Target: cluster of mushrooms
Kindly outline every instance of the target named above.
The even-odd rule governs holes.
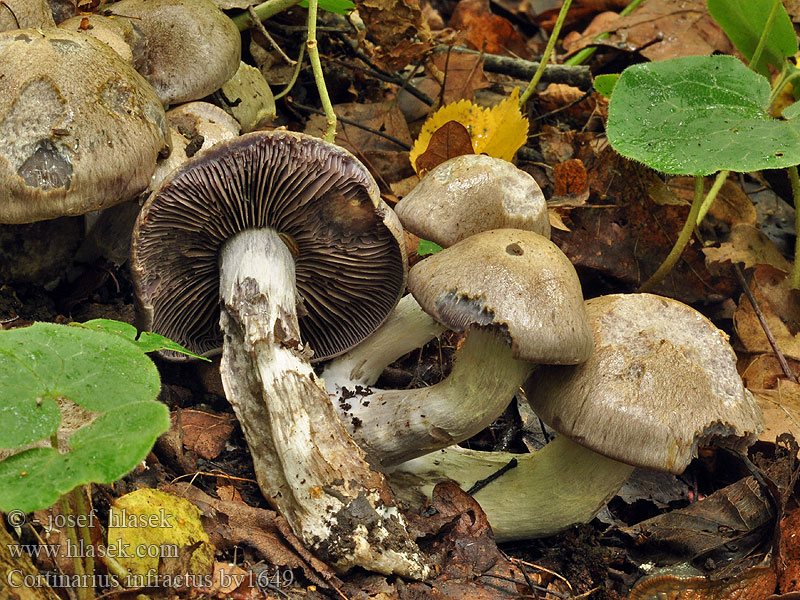
[[[593,518],[638,465],[680,474],[701,446],[720,444],[742,450],[754,441],[763,421],[760,410],[738,376],[728,338],[701,314],[675,300],[647,294],[612,295],[584,301],[576,269],[551,240],[545,200],[534,179],[508,162],[483,156],[461,156],[436,167],[392,211],[380,198],[378,186],[366,168],[347,151],[310,136],[284,131],[253,131],[223,114],[203,120],[222,129],[221,140],[188,158],[180,132],[199,126],[185,114],[170,120],[163,106],[207,96],[234,75],[239,65],[239,35],[222,12],[218,24],[195,26],[204,36],[223,31],[235,38],[231,68],[191,93],[173,89],[177,71],[159,67],[160,27],[147,25],[157,1],[168,15],[190,0],[124,0],[110,7],[115,16],[105,42],[87,35],[86,23],[0,32],[0,138],[14,143],[0,149],[0,222],[22,223],[84,213],[149,194],[134,219],[131,262],[140,328],[165,335],[200,354],[221,353],[221,378],[249,445],[261,492],[316,554],[342,571],[354,566],[421,579],[432,573],[397,504],[419,506],[439,481],[452,480],[467,487],[516,459],[516,466],[476,494],[499,541],[545,535]],[[541,419],[560,434],[542,450],[526,455],[470,451],[456,445],[481,431],[505,410],[520,387]],[[386,366],[446,330],[464,332],[448,378],[430,388],[382,391],[372,387]],[[446,248],[408,270],[403,228]],[[206,74],[222,50],[194,57]],[[24,27],[21,8],[15,10],[16,26]],[[64,66],[54,75],[50,63]]]

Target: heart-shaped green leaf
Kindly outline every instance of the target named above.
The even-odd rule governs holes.
[[[0,461],[0,510],[19,509],[27,512],[47,507],[75,486],[90,482],[109,483],[122,477],[147,455],[157,436],[169,427],[168,409],[156,400],[160,387],[158,370],[140,348],[119,336],[95,330],[45,323],[37,323],[29,327],[0,332],[0,448],[15,449],[43,439],[61,439],[69,448],[40,447],[23,450]]]
[[[691,56],[655,63],[634,65],[623,72],[612,93],[607,126],[608,139],[615,150],[626,157],[642,162],[654,169],[670,174],[707,175],[723,169],[742,172],[781,168],[800,164],[800,133],[797,120],[774,120],[767,112],[770,90],[768,81],[731,56]]]

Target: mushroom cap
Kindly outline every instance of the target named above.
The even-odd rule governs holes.
[[[524,387],[532,408],[548,425],[582,445],[624,463],[680,474],[697,454],[698,447],[715,443],[742,450],[755,441],[763,423],[761,410],[737,373],[736,358],[726,335],[701,314],[679,301],[651,294],[638,293],[603,296],[585,302],[594,338],[595,351],[588,361],[575,367],[542,367],[533,374]]]
[[[78,215],[131,199],[147,187],[160,151],[168,145],[168,134],[163,107],[152,89],[137,72],[106,45],[92,38],[66,30],[54,29],[16,30],[0,33],[0,138],[6,142],[0,145],[0,223],[24,223],[64,216]]]
[[[335,356],[358,343],[381,324],[404,292],[407,263],[401,225],[394,214],[380,198],[377,185],[365,167],[346,150],[310,136],[284,131],[258,131],[225,141],[198,155],[170,175],[145,203],[134,231],[132,270],[142,328],[167,336],[198,353],[209,353],[223,345],[219,325],[219,276],[218,255],[226,240],[242,230],[269,227],[281,234],[295,255],[296,285],[303,304],[298,310],[302,338],[313,349],[315,361]]]
[[[414,265],[409,274],[409,289],[424,310],[450,329],[462,331],[474,326],[499,328],[508,338],[515,358],[531,362],[553,364],[574,364],[586,360],[592,352],[592,337],[585,311],[580,283],[573,265],[557,246],[544,237],[534,232],[512,229],[498,229],[475,234]]]
[[[164,105],[186,102],[202,98],[215,91],[237,71],[240,62],[241,42],[239,31],[230,19],[209,0],[123,0],[108,7],[117,18],[126,17],[132,19],[147,38],[148,55],[140,72],[153,87]]]
[[[147,53],[147,42],[143,34],[135,24],[134,21],[109,17],[97,14],[89,14],[71,17],[59,23],[58,27],[93,37],[108,45],[118,53],[122,59],[131,64],[138,71],[141,67]]]
[[[533,231],[549,239],[550,227],[545,198],[534,178],[507,161],[483,155],[472,154],[455,157],[442,163],[433,169],[396,205],[395,210],[405,228],[419,237],[435,242],[444,248],[476,233],[492,229],[511,228]]]
[[[47,0],[4,0],[0,5],[0,31],[5,31],[23,28],[55,27],[55,22]]]

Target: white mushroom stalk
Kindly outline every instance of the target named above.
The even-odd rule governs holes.
[[[429,499],[436,484],[445,481],[454,481],[465,491],[478,482],[494,475],[511,464],[517,463],[473,494],[486,514],[497,542],[547,537],[574,525],[590,521],[614,496],[633,471],[633,467],[598,454],[562,436],[558,436],[543,448],[533,453],[484,452],[453,446],[406,462],[389,469],[387,474],[397,497],[413,506],[421,506]]]
[[[391,504],[383,476],[369,468],[362,451],[346,433],[308,359],[310,354],[302,342],[295,308],[297,304],[293,256],[275,231],[268,229],[242,231],[226,243],[221,254],[220,293],[223,303],[220,322],[224,337],[221,373],[226,393],[242,426],[252,454],[260,488],[310,548],[337,568],[346,569],[359,564],[384,573],[396,573],[420,579],[427,575],[424,557],[409,539],[401,516]]]

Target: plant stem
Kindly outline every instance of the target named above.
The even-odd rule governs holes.
[[[587,60],[596,52],[597,48],[596,46],[590,46],[584,48],[563,63],[566,65],[574,66],[583,64]],[[619,17],[623,17],[626,16],[635,10],[644,0],[634,0],[629,4],[620,12]],[[604,32],[593,39],[596,41],[609,38],[610,36],[610,32]]]
[[[751,70],[757,70],[757,66],[762,54],[767,41],[774,25],[775,20],[777,17],[778,9],[780,5],[780,0],[773,0],[773,5],[758,42],[749,63]]]
[[[72,548],[73,557],[72,558],[73,568],[76,576],[80,581],[87,574],[81,556],[82,552],[80,552],[77,533],[75,525],[75,516],[71,506],[67,495],[62,495],[59,500],[60,509],[65,518],[67,537]],[[91,600],[94,596],[94,589],[84,586],[77,586],[77,595],[80,600]]]
[[[302,67],[303,60],[305,55],[305,46],[301,46],[299,55],[295,65],[294,71],[290,81],[282,91],[274,96],[273,99],[277,100],[287,95],[295,85]]]
[[[328,142],[333,143],[336,133],[336,125],[337,119],[332,106],[326,87],[317,45],[316,34],[318,0],[308,0],[307,40],[306,44],[309,55],[309,59],[322,106],[324,110],[327,120],[327,127],[323,139]]]
[[[77,513],[82,516],[78,524],[78,529],[85,549],[91,548],[92,544],[91,533],[87,524],[89,514],[84,496],[84,486],[78,486],[72,490],[71,495],[72,495]],[[92,552],[86,550],[84,558],[84,564],[86,572],[90,576],[95,573],[95,564]],[[91,494],[91,484],[87,484],[86,489],[87,493]]]
[[[699,226],[701,223],[728,177],[730,171],[726,170],[722,170],[717,175],[713,184],[702,203],[698,213],[695,225]]]
[[[674,246],[664,261],[653,275],[639,288],[638,292],[649,292],[659,284],[670,271],[681,255],[689,241],[696,224],[699,211],[703,200],[704,178],[701,176],[695,176],[695,184],[694,197],[689,214],[685,222],[682,230]]]
[[[519,105],[522,108],[533,93],[541,78],[552,53],[571,4],[571,0],[564,0],[551,35],[536,71],[528,86],[520,98]]]
[[[258,17],[262,21],[291,7],[297,4],[301,0],[268,0],[252,8]],[[244,11],[231,19],[241,32],[257,24],[248,12]]]
[[[791,287],[795,289],[800,288],[800,179],[797,166],[793,166],[788,168],[791,184],[792,193],[795,207],[795,223],[796,239],[794,263]]]

